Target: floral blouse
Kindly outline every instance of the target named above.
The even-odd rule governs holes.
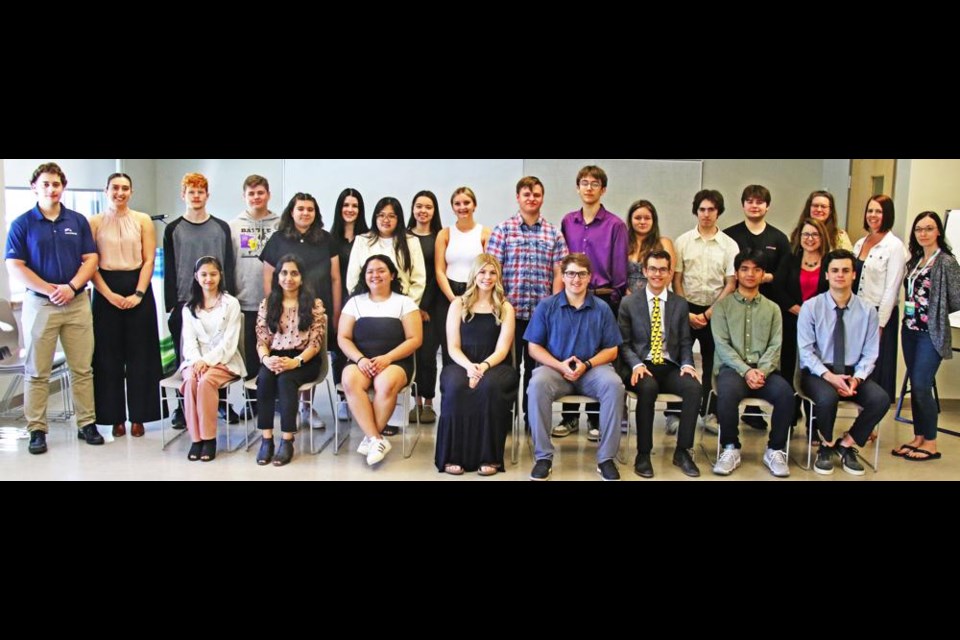
[[[932,263],[919,272],[915,280],[913,294],[912,298],[905,296],[906,301],[913,301],[915,304],[915,312],[913,317],[904,316],[904,325],[907,329],[928,332],[929,304],[929,297],[931,289],[931,277]]]
[[[303,351],[311,347],[321,349],[323,341],[327,320],[323,304],[320,299],[315,299],[313,310],[313,322],[306,331],[299,331],[299,307],[285,308],[280,317],[276,334],[271,332],[267,323],[266,298],[261,303],[259,308],[256,331],[259,346],[267,346],[271,351]]]

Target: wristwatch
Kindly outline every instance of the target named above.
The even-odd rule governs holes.
[[[145,292],[144,292],[137,290],[134,293],[137,297],[142,299],[143,298],[145,297]]]
[[[74,293],[76,295],[80,293],[80,289],[75,288],[69,280],[67,283],[68,286]]]
[[[296,359],[298,362],[298,367],[302,367],[304,360],[302,355],[298,355],[300,356],[295,357],[295,361]]]

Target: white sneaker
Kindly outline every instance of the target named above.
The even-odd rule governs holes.
[[[367,465],[373,465],[382,461],[385,457],[387,453],[391,450],[392,446],[388,440],[382,438],[380,439],[372,439],[370,443],[370,448],[366,458]]]
[[[666,417],[666,435],[677,435],[680,420],[678,415],[673,414],[668,414]]]
[[[713,469],[714,474],[728,476],[741,465],[741,455],[739,450],[733,445],[727,445],[723,450],[718,460]]]
[[[371,440],[368,436],[365,435],[357,449],[357,453],[364,456],[367,456],[370,450]]]
[[[339,421],[349,421],[350,417],[348,405],[345,400],[338,401],[337,413],[337,417]]]
[[[763,462],[775,477],[788,477],[790,474],[787,457],[785,451],[767,448],[763,457]]]
[[[717,417],[715,414],[709,414],[698,418],[698,423],[704,427],[705,431],[713,435],[719,435],[719,425]]]
[[[601,439],[601,434],[599,428],[589,428],[587,435],[587,440],[593,442],[597,442]]]

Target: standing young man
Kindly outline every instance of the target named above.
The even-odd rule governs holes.
[[[677,258],[674,279],[674,292],[688,300],[690,311],[689,318],[692,340],[699,341],[702,360],[703,392],[700,412],[707,426],[712,432],[717,433],[715,407],[708,406],[712,386],[711,376],[714,366],[714,342],[710,324],[714,304],[734,291],[736,284],[734,260],[739,250],[735,241],[718,229],[717,222],[725,210],[723,196],[717,190],[702,190],[694,196],[692,211],[699,221],[696,228],[681,235],[675,243]],[[670,409],[680,408],[671,404]]]
[[[879,317],[875,308],[853,294],[853,284],[856,277],[854,253],[841,249],[828,253],[823,259],[830,290],[808,300],[802,305],[798,320],[798,347],[803,391],[814,403],[815,424],[822,443],[818,450],[814,471],[825,476],[834,472],[833,454],[839,456],[844,471],[853,475],[865,475],[853,444],[864,447],[871,432],[889,411],[890,399],[882,387],[868,377],[873,370],[879,351]],[[848,433],[831,445],[838,404],[841,399],[858,404],[862,409]]]
[[[567,214],[562,220],[561,229],[571,253],[584,253],[590,260],[593,271],[592,279],[589,285],[590,292],[606,302],[617,318],[620,301],[627,288],[628,236],[626,224],[621,218],[605,209],[601,201],[607,189],[608,177],[604,170],[597,166],[590,165],[582,168],[577,174],[576,187],[582,203],[582,208]],[[563,437],[577,431],[579,426],[579,414],[564,412],[561,423],[552,430],[555,437]],[[595,441],[600,437],[598,426],[599,415],[588,413],[589,432],[588,439]],[[578,408],[576,404],[565,404],[564,409],[572,411]],[[597,405],[592,403],[587,405],[587,411],[597,411]]]
[[[243,194],[246,205],[246,210],[230,223],[233,247],[235,253],[236,295],[239,301],[244,319],[244,344],[246,359],[247,379],[256,378],[260,363],[256,361],[257,351],[256,323],[259,306],[264,297],[263,266],[259,258],[267,241],[276,230],[280,216],[267,209],[271,196],[268,179],[259,175],[249,175],[243,183]]]
[[[560,265],[569,252],[559,228],[548,221],[541,213],[544,197],[544,187],[540,179],[534,176],[526,176],[518,181],[516,189],[519,212],[494,228],[487,243],[486,252],[498,259],[501,264],[505,294],[516,312],[516,325],[514,350],[518,372],[523,365],[523,398],[522,402],[525,424],[529,428],[527,391],[536,363],[531,356],[524,334],[539,302],[564,289]]]
[[[96,429],[92,365],[94,345],[91,303],[85,287],[98,268],[98,255],[88,222],[82,215],[63,206],[60,201],[67,182],[64,172],[56,163],[47,163],[39,166],[32,175],[30,185],[38,199],[37,206],[13,220],[6,245],[6,262],[9,273],[19,278],[27,288],[22,311],[25,349],[24,411],[30,436],[28,451],[33,454],[46,453],[47,411],[50,377],[58,338],[62,344],[70,372],[79,438],[92,445],[101,445],[105,441]]]
[[[790,254],[791,248],[787,236],[781,231],[765,221],[772,199],[769,189],[761,185],[749,185],[742,191],[741,202],[744,213],[744,221],[727,228],[724,232],[736,241],[741,251],[756,250],[763,252],[765,261],[765,271],[759,292],[770,301],[778,299],[773,294],[773,278],[779,266],[781,259]],[[751,414],[760,413],[759,408],[750,406],[742,420],[750,426],[759,429],[766,429],[767,425],[763,417]],[[792,385],[792,372],[786,372],[785,376]]]
[[[170,313],[168,323],[176,356],[176,366],[179,367],[181,355],[182,309],[190,298],[196,263],[201,257],[209,256],[216,257],[224,267],[224,286],[231,294],[236,291],[234,273],[235,263],[231,229],[228,223],[212,216],[205,210],[209,197],[208,180],[200,173],[187,173],[181,181],[181,197],[186,206],[184,214],[167,226],[164,235],[164,287],[166,312]],[[171,421],[175,427],[184,428],[186,424],[182,411],[178,406]]]
[[[786,447],[793,416],[794,398],[790,384],[779,372],[782,337],[782,318],[779,306],[759,292],[765,273],[765,257],[762,251],[749,249],[739,253],[735,260],[738,286],[733,294],[716,303],[711,325],[716,348],[717,360],[714,371],[717,376],[717,401],[722,451],[713,470],[717,475],[730,475],[741,463],[739,432],[739,404],[746,397],[763,399],[773,405],[773,425],[763,462],[775,477],[789,477]]]
[[[583,253],[571,253],[561,263],[565,287],[563,291],[543,301],[538,305],[525,333],[531,355],[541,366],[535,369],[530,386],[530,425],[535,447],[536,462],[531,474],[531,480],[547,480],[551,474],[554,449],[551,439],[550,428],[553,401],[560,396],[579,393],[599,399],[601,412],[599,426],[601,432],[597,454],[597,470],[605,481],[621,480],[615,461],[621,435],[620,428],[624,404],[624,385],[611,365],[615,361],[622,338],[616,321],[608,305],[587,290],[592,274],[589,260]]]

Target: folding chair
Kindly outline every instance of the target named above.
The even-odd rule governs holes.
[[[745,415],[757,416],[765,418],[772,421],[773,405],[763,399],[747,397],[742,400],[738,406],[738,418],[742,418]],[[718,432],[717,438],[716,457],[711,459],[704,445],[704,440],[706,436],[706,427],[705,423],[701,423],[700,428],[701,435],[700,442],[700,448],[711,465],[715,465],[720,456],[721,450],[720,437]],[[718,398],[717,391],[717,375],[712,374],[712,388],[710,394]],[[746,414],[746,408],[751,406],[759,408],[761,413],[756,413]],[[786,449],[787,458],[789,459],[790,443],[789,433],[788,435]]]

